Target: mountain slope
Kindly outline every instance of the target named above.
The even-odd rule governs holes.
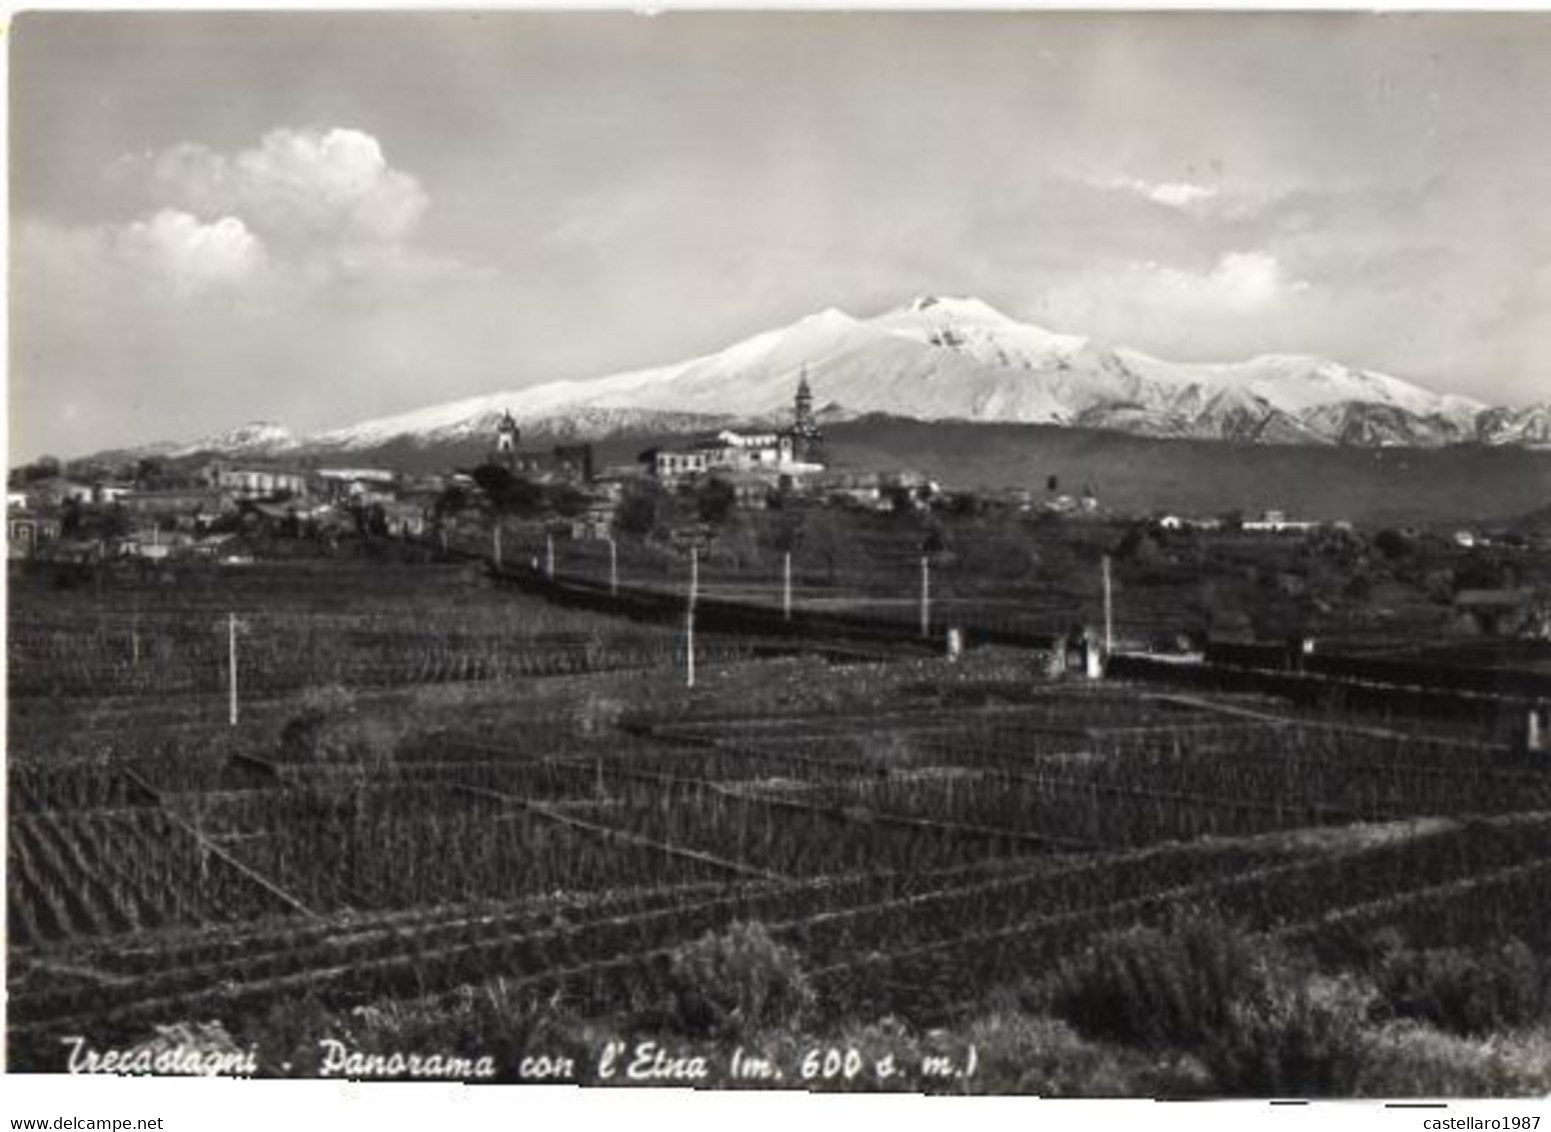
[[[866,321],[831,309],[686,362],[621,373],[589,381],[560,381],[448,404],[340,429],[310,439],[309,447],[359,450],[393,441],[431,443],[488,434],[501,413],[509,410],[531,430],[595,437],[629,431],[674,432],[730,421],[775,422],[786,420],[796,382],[806,372],[821,408],[832,421],[878,412],[924,420],[1083,425],[1163,437],[1188,437],[1277,444],[1434,445],[1477,439],[1476,420],[1487,408],[1467,398],[1440,395],[1400,379],[1314,357],[1272,354],[1236,363],[1178,363],[1017,322],[979,300],[925,297]],[[1506,444],[1537,435],[1538,422],[1493,418],[1494,432]]]
[[[797,381],[807,374],[821,418],[831,423],[877,413],[926,421],[1061,425],[1121,431],[1148,437],[1221,440],[1264,445],[1431,447],[1470,442],[1517,446],[1551,445],[1551,406],[1494,410],[1468,398],[1439,394],[1395,377],[1312,356],[1281,354],[1228,363],[1182,363],[1018,322],[977,299],[926,296],[867,320],[829,309],[697,358],[590,379],[556,381],[460,400],[354,424],[297,440],[275,425],[248,426],[193,446],[246,454],[429,451],[450,446],[467,449],[488,443],[502,414],[512,412],[530,438],[595,439],[626,435],[669,435],[741,423],[772,425],[788,422]]]

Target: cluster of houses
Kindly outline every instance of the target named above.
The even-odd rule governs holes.
[[[8,547],[11,558],[48,554],[55,557],[212,558],[227,559],[238,520],[257,528],[310,530],[318,533],[354,529],[362,514],[371,514],[385,532],[410,536],[424,534],[437,496],[447,487],[447,476],[410,476],[384,468],[300,468],[275,462],[214,460],[200,467],[175,473],[162,470],[138,479],[47,477],[8,489]],[[80,515],[87,510],[114,515],[110,533],[75,538]]]
[[[1284,534],[1305,534],[1324,529],[1343,531],[1353,531],[1353,524],[1345,520],[1326,522],[1316,520],[1291,518],[1283,510],[1265,510],[1259,517],[1245,518],[1236,524],[1238,529],[1246,533],[1279,535]],[[1157,524],[1162,530],[1213,532],[1221,530],[1226,526],[1224,518],[1213,516],[1183,516],[1172,512],[1156,517]]]
[[[357,530],[369,520],[371,533],[412,538],[430,535],[446,518],[441,505],[451,487],[478,495],[476,480],[464,473],[413,475],[385,468],[305,466],[274,459],[215,459],[197,467],[155,467],[120,479],[107,474],[34,476],[11,489],[7,502],[10,556],[177,558],[229,558],[235,530],[328,536]],[[942,492],[927,476],[910,471],[878,472],[830,468],[805,371],[797,385],[790,425],[763,431],[726,430],[642,452],[634,465],[595,467],[593,448],[586,444],[558,445],[546,450],[523,449],[519,426],[508,412],[497,424],[487,460],[534,484],[571,488],[570,531],[572,538],[608,538],[619,505],[633,485],[651,481],[669,490],[692,489],[714,480],[730,485],[736,506],[755,510],[790,495],[877,511],[928,507]],[[1021,510],[1080,515],[1098,513],[1098,500],[1090,488],[1077,495],[1058,494],[1053,478],[1046,498],[1036,499],[1031,490],[1004,492],[992,500]],[[88,533],[79,531],[82,512],[113,515],[106,534],[99,523]]]

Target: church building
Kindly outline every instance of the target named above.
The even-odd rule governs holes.
[[[812,393],[804,367],[795,397],[793,425],[775,432],[759,433],[726,429],[683,448],[649,450],[641,456],[654,477],[666,483],[720,473],[767,477],[773,487],[783,477],[792,480],[824,470],[823,436],[814,418],[812,407]]]

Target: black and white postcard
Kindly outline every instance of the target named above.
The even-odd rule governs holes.
[[[1451,1103],[1391,1125],[1472,1118],[1467,1101],[1551,1094],[1551,14],[1179,12],[27,12],[10,23],[10,279],[7,646],[6,1067],[70,1091],[91,1077],[228,1078],[227,1107],[276,1079],[483,1084],[516,1103],[542,1085],[747,1091]],[[1534,1131],[1518,1108],[1490,1123],[1426,1126]]]

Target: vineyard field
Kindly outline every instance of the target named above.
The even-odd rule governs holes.
[[[58,593],[27,585],[12,594],[8,841],[9,1056],[15,1069],[62,1071],[62,1035],[130,1045],[176,1023],[218,1021],[232,1035],[261,1035],[278,1010],[345,1011],[438,1000],[491,982],[612,1026],[647,1025],[682,988],[685,951],[753,923],[802,969],[815,998],[808,1025],[827,1033],[888,1017],[921,1030],[962,1025],[1121,930],[1159,929],[1198,912],[1339,967],[1387,932],[1417,947],[1473,949],[1511,938],[1544,956],[1551,947],[1541,896],[1551,888],[1551,765],[1482,729],[1350,716],[1262,696],[1048,676],[1041,657],[1001,647],[976,650],[956,662],[933,656],[849,657],[715,634],[698,641],[693,688],[676,628],[566,609],[448,568],[292,576],[267,568],[183,587],[123,577]],[[228,614],[239,621],[239,718],[230,719]]]

